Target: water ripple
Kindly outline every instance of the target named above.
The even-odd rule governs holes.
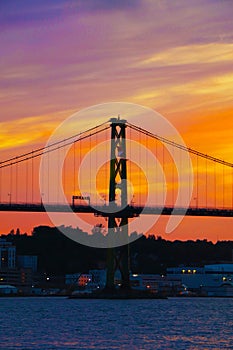
[[[153,349],[164,350],[177,349],[182,350],[209,349],[213,350],[228,349],[233,349],[233,319],[232,315],[233,299],[216,298],[173,298],[166,300],[71,300],[64,298],[48,298],[1,298],[0,317],[0,331],[1,337],[0,348],[9,350],[18,349],[63,349],[113,349]]]

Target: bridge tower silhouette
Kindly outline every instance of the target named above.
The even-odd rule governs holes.
[[[126,120],[122,119],[118,115],[118,118],[110,118],[111,136],[110,165],[109,192],[109,202],[110,212],[108,216],[108,235],[113,231],[117,234],[123,235],[126,243],[128,240],[128,222],[129,216],[124,214],[123,210],[125,209],[128,204],[127,199],[127,167],[126,144]],[[127,244],[122,247],[118,255],[115,248],[109,247],[107,253],[107,272],[106,289],[110,290],[114,289],[114,278],[116,269],[119,268],[121,275],[121,281],[122,279],[121,287],[125,289],[130,289],[129,272],[129,245]],[[120,191],[120,206],[117,207],[116,199],[117,195],[116,192],[118,188]]]

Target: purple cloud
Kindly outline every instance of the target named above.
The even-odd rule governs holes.
[[[170,85],[210,76],[216,72],[225,74],[231,70],[229,62],[217,62],[210,64],[197,63],[186,65],[164,65],[160,62],[159,66],[139,66],[138,63],[154,55],[159,55],[169,49],[184,46],[193,51],[194,44],[204,45],[210,43],[221,42],[225,43],[232,42],[233,25],[230,11],[231,3],[226,1],[199,0],[174,2],[168,1],[94,1],[57,1],[45,0],[34,2],[28,0],[16,1],[10,0],[0,3],[0,26],[5,29],[0,36],[1,53],[0,62],[0,102],[2,107],[0,118],[15,118],[15,108],[20,115],[32,115],[60,109],[73,108],[110,100],[126,99],[139,94],[141,90],[149,91],[155,89],[164,90]],[[218,50],[212,54],[219,56]]]

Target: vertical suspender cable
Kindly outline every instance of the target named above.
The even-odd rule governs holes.
[[[104,192],[104,204],[108,204],[106,203],[108,196],[108,180],[107,182],[109,172],[108,171],[108,167],[109,161],[107,161],[107,160],[109,156],[109,154],[107,146],[108,135],[108,131],[106,128],[105,133],[105,145],[106,143],[105,150],[105,157],[106,163],[104,165],[105,175]]]
[[[190,159],[189,164],[188,173],[189,181],[188,179],[189,184],[188,182],[189,188],[188,192],[189,194],[189,198],[191,198],[191,171],[190,162],[192,162],[192,159]],[[189,201],[189,207],[191,203]],[[190,154],[189,155],[190,157]]]
[[[232,195],[231,193],[232,207],[232,211],[233,209],[233,167],[231,168],[232,170],[232,184],[231,189]]]
[[[73,195],[77,194],[76,193],[76,141],[74,141],[73,144]]]
[[[148,151],[149,153],[148,146],[148,137],[146,134],[145,138],[146,136],[146,143],[145,148],[146,146],[146,181],[147,181],[149,173],[148,175]],[[148,197],[148,185],[146,182],[147,194],[146,194]],[[147,199],[147,197],[145,200],[146,203]]]
[[[198,154],[196,157],[196,208],[198,208],[199,202],[199,197],[198,199],[199,194],[199,190],[198,185],[199,187],[198,174],[199,176],[198,169]]]
[[[171,186],[171,207],[174,207],[174,164],[175,166],[174,159],[174,146],[172,146],[171,151],[171,155],[172,161],[171,163],[172,167],[172,171]]]
[[[207,186],[208,188],[207,170],[207,156],[205,159],[205,206],[207,209],[207,196],[208,190]]]
[[[63,140],[63,146],[64,152],[63,150],[64,154],[62,155],[64,155],[63,168],[63,186],[65,197],[66,195],[66,153],[65,140]]]
[[[48,199],[48,203],[50,199],[50,184],[49,179],[50,181],[50,152],[48,152],[47,155],[47,187]]]
[[[2,192],[2,170],[0,167],[0,202],[1,204],[2,195],[1,190]]]
[[[179,153],[179,157],[180,169],[182,175],[183,171],[182,165],[183,167],[182,160],[182,151],[180,148]],[[183,183],[181,183],[180,186],[181,186],[180,197],[180,205],[182,208],[182,187],[186,185]],[[182,177],[185,178],[185,177],[186,176]]]
[[[163,186],[162,201],[162,206],[165,206],[165,183],[166,179],[165,164],[165,147],[163,142],[162,144],[162,160],[163,176],[164,174],[163,179]]]
[[[78,184],[79,194],[80,192],[80,191],[82,183],[81,184],[82,178],[81,164],[82,158],[82,151],[81,146],[82,142],[79,138],[79,173]]]
[[[217,190],[216,192],[217,187],[216,180],[216,162],[214,162],[214,206],[216,210],[217,201],[216,198],[216,194]]]
[[[28,199],[28,160],[26,160],[26,171],[25,182],[26,180],[25,187],[26,203],[27,205]],[[43,175],[43,170],[42,173]],[[42,178],[43,180],[43,177]]]
[[[11,161],[10,168],[10,187],[8,195],[9,197],[9,202],[11,205],[11,200],[12,196],[11,198],[12,194],[12,163]]]
[[[15,177],[16,185],[16,190],[15,188],[16,192],[16,196],[15,194],[16,198],[15,196],[16,200],[16,204],[18,200],[18,163],[16,162],[16,179]],[[17,160],[18,157],[16,157],[16,161]]]
[[[92,135],[90,132],[89,139],[89,195],[91,199],[91,193],[92,185],[91,181],[92,183],[91,173],[92,175],[91,167],[92,159],[91,155],[92,151],[91,153],[92,145],[92,141],[91,139]]]
[[[222,178],[223,176],[222,185],[222,202],[223,208],[224,210],[225,204],[225,167],[223,163],[222,168]]]
[[[31,192],[32,190],[31,194],[31,198],[33,204],[34,199],[34,195],[33,197],[34,191],[34,168],[33,155],[34,151],[32,149],[31,160],[32,161],[31,168],[32,166],[31,175]]]
[[[139,129],[139,146],[140,144],[139,153],[139,203],[141,207],[141,132]]]
[[[93,184],[94,187],[92,188],[95,188],[94,195],[95,193],[95,199],[93,197],[93,200],[95,200],[95,203],[97,206],[97,189],[96,185],[97,173],[97,155],[95,151],[94,153],[95,157],[94,157],[92,166],[94,170],[93,175],[94,173],[93,179],[94,183]],[[95,134],[95,138],[93,135],[94,142],[94,146],[93,146],[95,149],[97,142],[97,134]]]
[[[132,164],[131,160],[132,156],[131,151],[131,142],[132,138],[131,140],[132,133],[131,126],[129,129],[129,158],[128,156],[129,162],[129,176],[128,178],[132,184],[132,173],[131,175],[132,169]],[[133,192],[132,194],[132,198],[131,203],[133,199]]]
[[[57,151],[58,152],[58,156],[56,157],[57,161],[57,172],[56,170],[57,174],[57,185],[58,183],[59,175],[59,171],[60,155],[60,146]],[[59,203],[60,199],[59,192],[61,191],[56,191],[56,200],[57,204]]]
[[[155,176],[155,184],[156,192],[158,192],[158,143],[157,145],[158,141],[156,138],[155,150],[156,160]],[[159,205],[157,198],[158,198],[158,193],[156,193],[155,196],[157,197],[156,200],[156,205]]]

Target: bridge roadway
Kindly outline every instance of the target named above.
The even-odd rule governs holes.
[[[93,214],[96,216],[102,216],[107,217],[111,216],[118,217],[126,217],[130,218],[138,216],[141,214],[146,215],[175,215],[198,216],[232,217],[233,217],[233,209],[227,208],[204,208],[190,207],[186,209],[181,207],[179,208],[154,206],[148,207],[129,205],[120,211],[120,207],[116,207],[102,206],[97,205],[93,206],[87,205],[79,205],[49,204],[45,204],[45,206],[41,203],[30,204],[20,203],[0,203],[0,212],[47,212],[65,212],[88,213]]]

